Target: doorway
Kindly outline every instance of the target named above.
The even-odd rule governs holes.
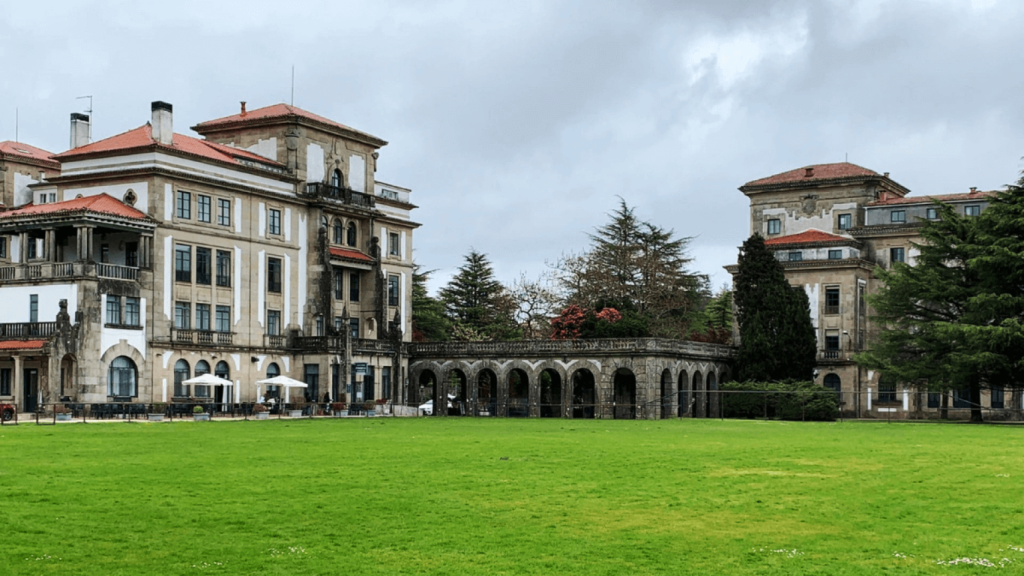
[[[27,412],[35,412],[38,406],[38,370],[33,368],[31,369],[24,369],[23,375],[24,409]]]

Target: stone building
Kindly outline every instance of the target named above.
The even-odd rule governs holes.
[[[977,215],[986,207],[993,192],[981,192],[972,188],[969,193],[910,197],[909,190],[888,176],[846,162],[809,166],[749,182],[739,188],[750,200],[750,232],[762,234],[784,267],[787,279],[795,286],[803,287],[810,301],[811,317],[818,339],[817,382],[842,393],[843,410],[849,414],[863,416],[919,416],[939,409],[939,394],[919,394],[875,372],[856,366],[852,356],[868,346],[878,332],[865,297],[879,289],[879,281],[874,274],[875,267],[889,268],[894,261],[913,264],[918,252],[912,244],[920,241],[919,229],[924,221],[938,217],[933,200],[951,204],[959,214]],[[982,406],[1000,409],[1020,406],[1020,398],[1011,399],[1009,391],[984,392]],[[966,393],[954,395],[951,407],[969,408]],[[733,275],[738,271],[735,265],[726,267]]]
[[[70,149],[57,155],[19,143],[0,142],[0,199],[0,300],[0,401],[15,401],[23,411],[65,397],[81,403],[205,400],[228,403],[255,400],[254,381],[281,373],[306,382],[311,396],[349,392],[352,398],[369,399],[396,396],[407,378],[408,362],[401,351],[410,334],[413,230],[410,190],[376,180],[378,151],[386,141],[284,103],[247,112],[244,102],[238,113],[191,127],[201,138],[175,133],[172,105],[154,101],[149,122],[116,136],[90,143],[88,116],[72,114]],[[202,373],[214,373],[235,383],[229,387],[191,387],[181,382]]]

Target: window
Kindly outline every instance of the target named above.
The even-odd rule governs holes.
[[[768,235],[775,235],[780,234],[781,230],[781,223],[780,219],[769,219],[767,224],[768,228]]]
[[[400,237],[398,233],[389,233],[389,254],[395,256],[400,256]]]
[[[224,226],[231,226],[231,204],[229,199],[218,199],[218,224]]]
[[[395,275],[389,275],[388,280],[388,306],[399,306],[399,277]]]
[[[216,366],[214,371],[214,375],[218,377],[222,378],[226,380],[230,380],[230,371],[227,362],[223,361],[219,361]]]
[[[335,267],[333,270],[333,279],[334,297],[336,300],[340,300],[344,297],[343,284],[343,273],[342,269]]]
[[[891,382],[888,378],[883,375],[879,381],[878,402],[883,403],[887,402],[892,403],[897,402],[896,388],[895,383]]]
[[[196,283],[203,285],[211,285],[211,248],[196,247]]]
[[[182,282],[191,283],[192,279],[191,270],[191,247],[186,245],[176,245],[175,252],[175,281]]]
[[[174,397],[185,397],[189,396],[189,387],[182,383],[190,378],[190,367],[187,361],[181,359],[176,362],[174,369]]]
[[[902,247],[895,248],[890,248],[890,263],[894,264],[898,262],[901,263],[905,262],[905,249]]]
[[[280,336],[281,331],[280,320],[280,311],[272,310],[267,310],[267,335]]]
[[[270,363],[267,368],[267,377],[272,378],[280,375],[280,371],[279,366],[275,363]]]
[[[343,322],[343,318],[337,315],[334,319],[334,330],[339,334],[341,334],[344,327]]]
[[[358,302],[360,296],[359,292],[360,276],[359,272],[351,272],[349,279],[349,300],[352,302]]]
[[[0,396],[12,396],[12,368],[0,368]]]
[[[324,323],[324,319],[322,315],[318,315],[315,319],[315,336],[323,336],[325,327]]]
[[[216,285],[220,287],[231,287],[231,253],[228,251],[218,250],[216,254]]]
[[[331,179],[331,186],[338,188],[341,188],[343,185],[343,179],[341,171],[337,169],[335,169],[332,174]]]
[[[197,195],[197,221],[207,223],[211,223],[211,210],[212,206],[210,197],[203,195]]]
[[[967,388],[953,391],[953,408],[970,408],[974,405],[971,400],[970,389]]]
[[[210,329],[210,304],[196,304],[196,330],[209,331]]]
[[[196,363],[194,374],[196,377],[210,373],[210,368],[208,363],[204,360],[201,360]],[[210,396],[209,391],[209,386],[203,385],[195,385],[195,396],[201,398],[207,398]]]
[[[230,332],[231,310],[229,306],[219,305],[216,308],[216,321],[215,328],[217,332]]]
[[[991,389],[991,408],[998,409],[1002,409],[1005,407],[1004,400],[1004,387],[996,385],[993,385]]]
[[[30,323],[38,323],[38,314],[39,310],[38,295],[36,294],[30,294]]]
[[[935,392],[927,392],[927,408],[939,408],[941,400],[941,393]]]
[[[374,400],[375,394],[375,384],[374,373],[375,367],[371,366],[367,366],[367,372],[364,376],[363,388],[364,392],[364,401],[370,401]]]
[[[106,297],[106,323],[118,325],[121,324],[121,318],[120,297],[108,294]]]
[[[348,246],[355,247],[357,243],[357,228],[355,222],[349,222],[347,229],[347,238],[346,238]]]
[[[319,395],[319,364],[304,364],[304,381],[307,385],[306,396],[316,401]]]
[[[130,326],[141,326],[140,318],[141,314],[140,299],[137,297],[126,297],[125,302],[124,324]]]
[[[37,242],[35,238],[30,237],[26,237],[26,253],[27,251],[26,258],[28,260],[37,259]]]
[[[108,372],[108,395],[115,397],[132,397],[137,395],[136,391],[137,373],[135,364],[130,358],[123,356],[119,356],[111,362]]]
[[[342,224],[339,219],[335,219],[333,225],[333,243],[339,245],[343,244],[344,237],[344,233]]]
[[[7,258],[7,237],[0,237],[0,258]]]
[[[385,399],[391,398],[391,367],[381,367],[381,397]]]
[[[827,287],[825,290],[825,314],[840,314],[840,289],[837,287]]]
[[[360,337],[359,330],[359,318],[350,318],[349,322],[350,332],[350,338],[357,339]]]
[[[976,216],[980,215],[981,210],[980,205],[969,205],[965,207],[965,216]]]
[[[138,242],[126,242],[125,247],[125,266],[138,267]]]
[[[824,376],[823,383],[824,387],[832,390],[836,392],[840,397],[841,402],[841,379],[837,374],[831,373]]]
[[[906,214],[905,210],[893,210],[891,213],[891,222],[896,223],[904,223]]]
[[[795,252],[789,252],[788,255],[788,261],[802,261],[802,252],[798,251],[793,251]]]
[[[839,260],[843,258],[843,254],[841,249],[830,249],[828,252],[828,259],[833,260]]]
[[[186,330],[190,329],[191,306],[190,303],[184,302],[176,302],[175,307],[175,328],[179,330]]]
[[[178,191],[177,196],[176,216],[181,219],[191,219],[191,194],[188,192]]]
[[[852,228],[852,214],[840,214],[838,218],[838,228],[841,230],[848,230]]]
[[[281,292],[281,260],[278,258],[268,258],[268,269],[267,288],[268,292],[279,293]]]
[[[109,263],[109,254],[110,250],[108,244],[102,244],[100,247],[100,263]]]
[[[281,212],[277,209],[269,209],[269,234],[274,235],[281,235]]]
[[[933,208],[927,208],[926,213],[926,219],[931,220],[938,220],[938,214],[937,209],[932,207]]]

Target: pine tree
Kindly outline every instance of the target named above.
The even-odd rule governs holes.
[[[428,295],[426,284],[432,271],[422,272],[419,264],[414,264],[412,294],[412,321],[413,339],[417,341],[432,341],[447,340],[450,324],[445,315],[444,305],[438,300]]]
[[[465,262],[446,286],[439,291],[440,300],[444,306],[446,316],[453,325],[459,327],[463,333],[476,334],[485,339],[512,339],[518,336],[513,316],[516,304],[502,284],[495,279],[492,266],[485,255],[472,249],[465,257]]]
[[[802,289],[791,287],[784,275],[784,270],[760,235],[756,234],[745,241],[740,252],[734,294],[737,321],[739,325],[740,343],[737,358],[738,380],[746,381],[812,380],[816,361],[817,343],[814,329],[811,323],[809,303],[806,293]]]

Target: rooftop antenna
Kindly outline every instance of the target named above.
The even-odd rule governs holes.
[[[294,92],[295,68],[293,63],[292,67],[291,76],[291,105],[294,106]]]
[[[89,99],[89,108],[85,111],[89,116],[89,131],[88,135],[90,143],[92,140],[92,127],[94,123],[93,112],[93,96],[91,95],[77,97],[76,99]]]

